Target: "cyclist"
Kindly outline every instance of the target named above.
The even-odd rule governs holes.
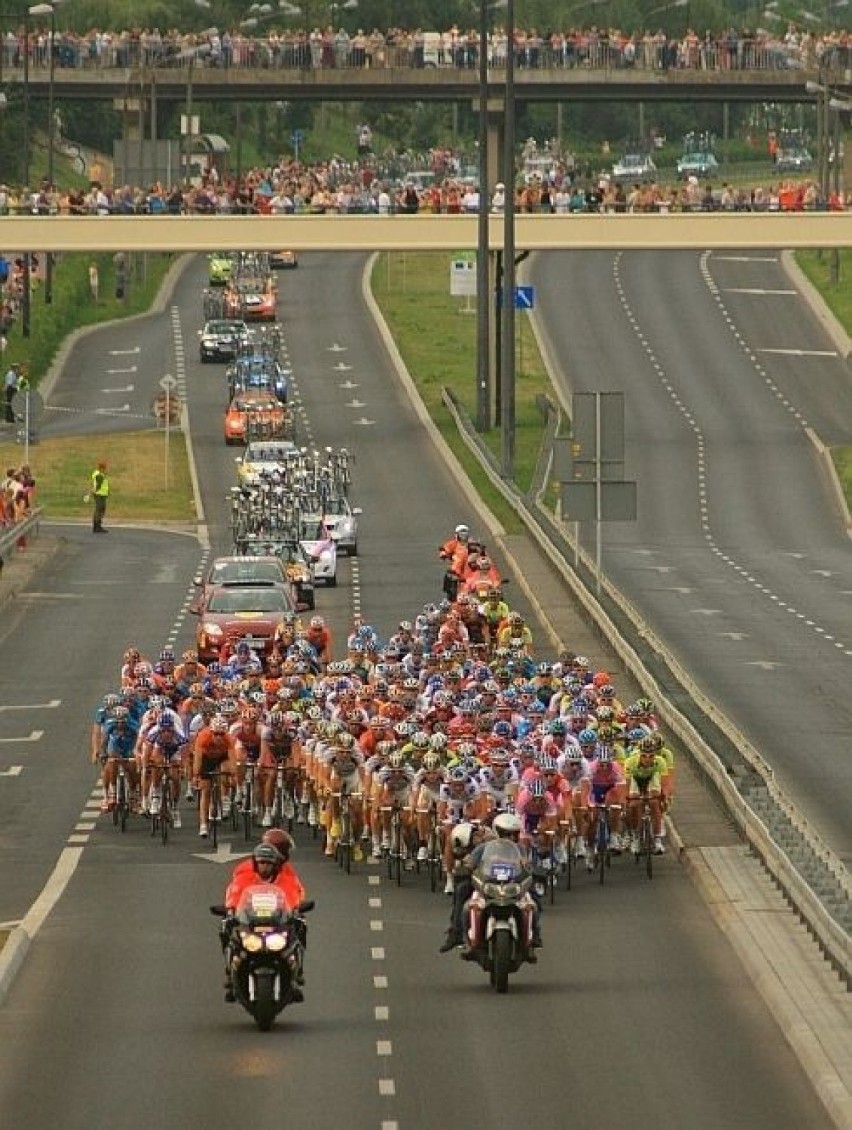
[[[620,831],[621,819],[625,796],[626,786],[623,767],[613,757],[612,747],[598,741],[592,759],[588,761],[581,791],[582,804],[589,809],[590,817],[587,827],[587,845],[591,850],[594,846],[599,808],[606,807],[612,810],[609,847],[615,854],[622,850]],[[589,870],[595,868],[591,851],[586,859]]]
[[[165,787],[171,789],[172,803],[172,826],[177,829],[181,827],[181,819],[178,807],[181,768],[186,739],[182,732],[176,728],[172,712],[164,710],[160,715],[155,726],[148,732],[143,758],[143,765],[148,783],[148,794],[146,798],[149,813],[152,817],[160,814],[161,802],[160,790],[165,775]]]
[[[103,765],[102,776],[104,791],[101,811],[105,813],[111,811],[115,803],[119,759],[123,763],[133,794],[138,790],[138,776],[134,756],[137,736],[131,728],[128,707],[118,704],[112,710],[111,717],[105,722],[104,729],[105,736],[102,750],[99,754]]]
[[[209,724],[202,727],[196,737],[193,760],[193,788],[200,792],[199,803],[199,836],[206,839],[210,819],[219,819],[219,812],[210,812],[210,774],[215,771],[222,774],[220,781],[223,797],[228,792],[234,771],[235,742],[229,731],[228,719],[220,713],[212,717]]]
[[[293,798],[296,791],[300,769],[298,751],[298,745],[295,740],[299,719],[298,712],[275,709],[267,714],[265,722],[261,729],[261,738],[259,768],[259,779],[263,810],[262,827],[270,828],[273,821],[273,807],[278,769],[283,769],[285,781],[285,795],[282,815],[287,819],[291,819],[295,812]]]
[[[444,865],[447,877],[444,894],[453,895],[452,867],[452,828],[460,822],[478,819],[482,793],[481,788],[462,764],[457,764],[448,770],[445,781],[440,787],[438,819],[444,830]]]
[[[401,847],[409,840],[412,821],[411,794],[416,773],[412,766],[407,763],[401,750],[395,750],[389,754],[386,764],[379,768],[375,776],[381,791],[378,808],[378,821],[381,834],[381,848],[386,851],[392,847],[390,837],[392,814],[392,810],[397,807],[400,811],[401,831]],[[374,840],[376,835],[376,825],[373,829]]]
[[[623,767],[627,783],[628,823],[631,833],[631,848],[634,854],[639,854],[640,843],[638,831],[642,801],[648,799],[650,807],[655,854],[663,854],[665,850],[661,836],[662,824],[661,798],[662,794],[662,781],[668,772],[668,764],[664,756],[659,753],[655,735],[644,738],[640,741],[638,751],[629,755],[624,762]]]
[[[261,745],[261,711],[259,706],[252,702],[240,711],[238,720],[231,725],[230,732],[234,742],[234,754],[237,782],[235,800],[237,804],[241,804],[243,800],[246,775],[248,766],[256,767],[260,759]],[[229,804],[223,801],[223,816],[229,815]],[[256,804],[256,797],[251,802]]]
[[[428,858],[427,842],[430,835],[430,818],[437,810],[440,798],[440,788],[445,779],[445,771],[441,763],[441,757],[439,753],[431,749],[422,756],[421,763],[412,783],[412,805],[416,814],[418,841],[418,861],[425,862]]]
[[[350,827],[349,832],[352,843],[352,857],[357,863],[364,859],[359,841],[361,833],[364,755],[351,733],[343,729],[335,738],[328,757],[331,820],[324,854],[333,856],[341,833],[340,814],[340,795],[345,791],[349,798],[350,814]]]

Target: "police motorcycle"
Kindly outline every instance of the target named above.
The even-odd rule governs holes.
[[[233,915],[228,916],[224,906],[210,906],[211,913],[223,918],[222,935],[228,971],[235,998],[253,1018],[261,1031],[269,1031],[277,1015],[289,1004],[303,1000],[300,983],[304,948],[305,926],[302,916],[315,906],[314,900],[305,901],[295,908],[290,907],[283,892],[276,887],[266,884],[247,887],[243,892]]]
[[[533,876],[526,865],[518,844],[510,838],[499,838],[483,845],[474,859],[472,878],[473,889],[465,908],[465,946],[462,952],[463,959],[477,962],[483,970],[489,973],[491,983],[497,992],[502,994],[507,992],[510,974],[518,971],[523,963],[537,963],[535,948],[539,943],[536,902],[532,894]],[[495,819],[494,828],[498,835],[514,836],[520,828],[520,821],[512,814],[502,814]]]

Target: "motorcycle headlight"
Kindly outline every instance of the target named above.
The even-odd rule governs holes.
[[[261,951],[264,947],[264,942],[263,938],[253,933],[247,931],[241,934],[241,939],[243,947],[248,953],[256,953]]]
[[[484,882],[481,887],[484,896],[491,899],[518,898],[521,893],[521,884],[513,883],[502,884],[498,883]]]
[[[266,936],[266,949],[273,952],[279,952],[285,948],[287,940],[284,934],[277,933],[273,933]]]

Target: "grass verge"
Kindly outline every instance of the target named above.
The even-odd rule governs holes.
[[[800,268],[820,294],[826,304],[851,338],[852,336],[852,286],[849,281],[852,277],[852,250],[841,249],[838,254],[830,250],[801,251],[796,253],[796,261]],[[832,458],[848,504],[852,509],[852,446],[839,446],[831,449]]]
[[[443,387],[451,389],[472,419],[476,414],[476,300],[450,296],[450,267],[454,256],[436,252],[393,252],[378,256],[371,281],[373,293],[419,392],[433,420],[470,477],[482,499],[511,534],[522,530],[520,521],[495,488],[459,436],[453,420],[441,399]],[[535,399],[542,394],[552,395],[551,386],[526,315],[519,311],[516,316],[516,426],[515,479],[524,490],[531,481],[542,440],[544,422]],[[501,435],[499,427],[492,427],[483,438],[499,462],[501,451]]]
[[[36,500],[51,518],[89,520],[92,506],[84,502],[82,497],[90,490],[90,477],[97,460],[104,459],[109,465],[110,491],[107,521],[167,522],[196,520],[186,444],[181,433],[172,431],[169,438],[167,482],[165,436],[161,430],[100,436],[62,437],[47,439],[30,447],[30,462],[36,482]],[[23,448],[14,443],[0,444],[0,460],[3,468],[19,466]]]

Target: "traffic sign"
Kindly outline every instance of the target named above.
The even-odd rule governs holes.
[[[163,389],[168,392],[174,389],[177,384],[176,378],[170,374],[165,374],[159,382],[159,386]]]
[[[517,286],[515,289],[515,300],[514,304],[516,309],[526,310],[530,310],[534,309],[535,301],[535,288],[532,286]]]

